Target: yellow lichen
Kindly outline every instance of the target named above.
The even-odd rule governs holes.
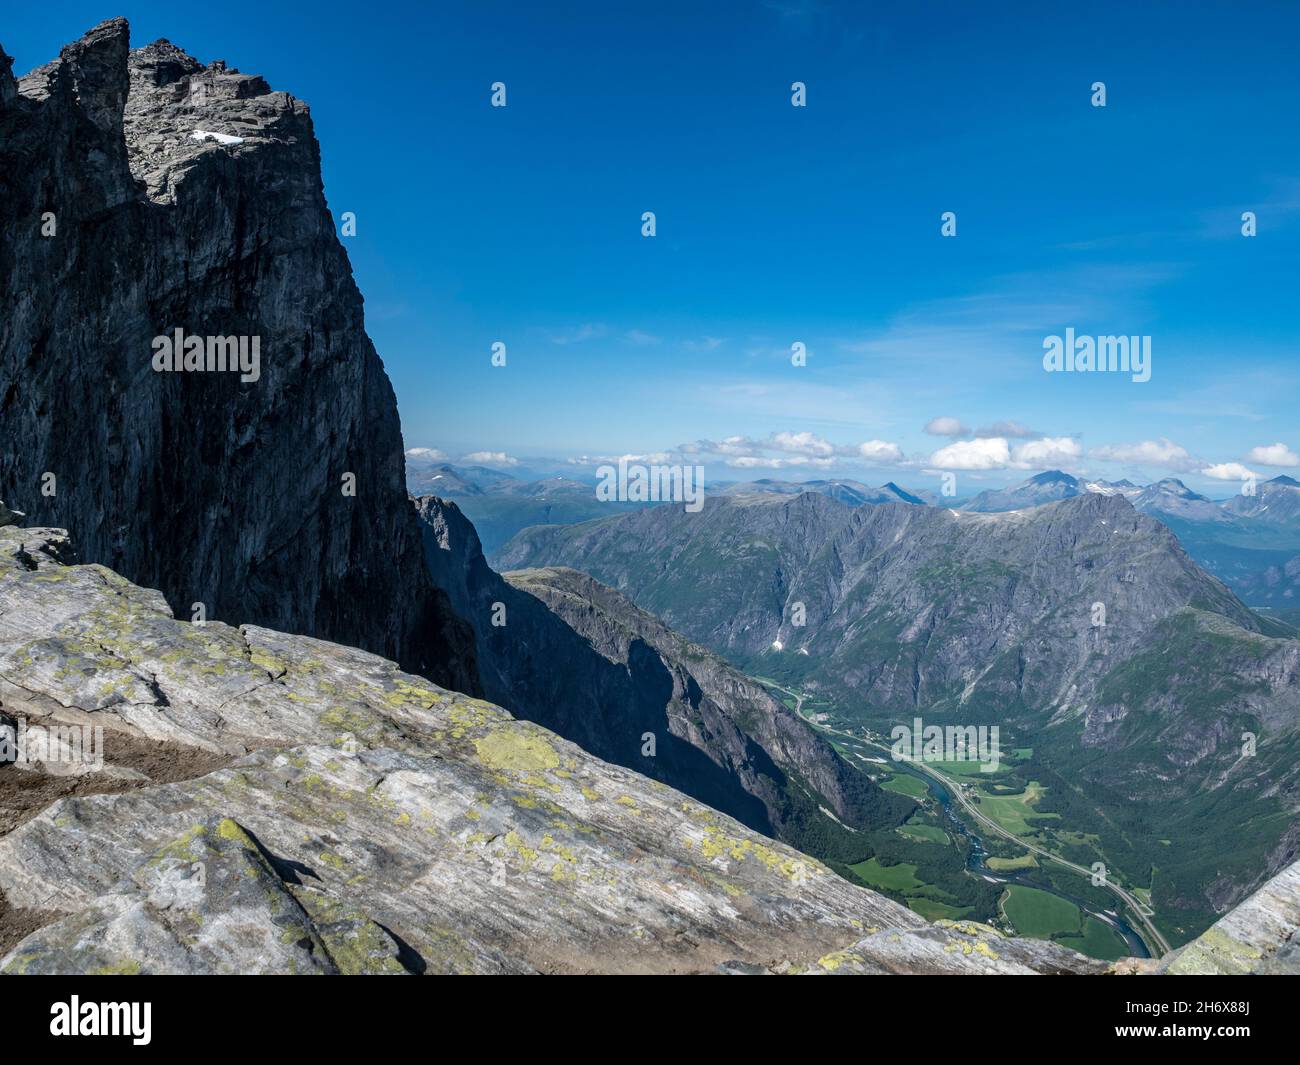
[[[520,773],[532,773],[554,769],[560,765],[559,757],[552,745],[540,735],[517,728],[504,728],[474,740],[475,749],[480,759],[489,767],[497,770]]]

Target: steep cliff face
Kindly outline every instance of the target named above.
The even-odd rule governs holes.
[[[131,52],[124,19],[98,25],[49,64],[15,82],[8,61],[0,61],[0,340],[0,495],[38,521],[69,528],[82,555],[162,591],[179,614],[202,602],[208,617],[258,623],[365,647],[457,688],[476,689],[468,632],[422,575],[419,527],[405,493],[400,429],[394,395],[363,324],[362,302],[324,200],[317,147],[307,106],[218,61],[206,67],[163,40]],[[255,374],[223,370],[160,372],[153,367],[154,339],[192,336],[257,339],[260,358]]]
[[[571,570],[536,570],[499,576],[487,564],[472,526],[452,503],[427,495],[416,502],[426,526],[426,554],[436,583],[448,590],[456,610],[475,626],[484,692],[516,715],[542,724],[600,756],[664,781],[756,828],[822,856],[851,861],[867,856],[857,830],[895,824],[910,812],[911,801],[885,792],[843,762],[834,749],[766,691],[702,647],[682,638],[612,589]]]

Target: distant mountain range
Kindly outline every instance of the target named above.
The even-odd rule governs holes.
[[[415,497],[430,495],[455,502],[477,530],[484,551],[490,554],[502,546],[521,529],[536,525],[576,523],[643,506],[638,503],[602,502],[595,497],[594,483],[561,476],[532,476],[526,471],[506,471],[478,465],[457,466],[441,461],[430,461],[416,448],[417,453],[407,452],[406,484],[408,492]]]
[[[876,488],[854,480],[815,480],[803,482],[792,482],[773,479],[761,479],[757,481],[724,483],[713,488],[715,494],[731,495],[769,493],[788,495],[809,492],[828,496],[851,506],[874,505],[883,503],[900,502],[916,505],[937,505],[938,497],[928,491],[903,489],[891,481]]]
[[[407,451],[407,489],[413,496],[432,495],[455,501],[478,530],[484,551],[490,556],[518,532],[533,525],[572,524],[656,504],[600,501],[595,497],[595,480],[560,475],[538,476],[522,471],[507,472],[484,466],[460,466],[428,458],[428,448]],[[854,480],[817,480],[802,482],[762,479],[753,481],[718,483],[709,487],[712,493],[730,495],[765,493],[789,495],[810,492],[826,495],[854,507],[900,501],[918,506],[938,504],[938,497],[925,490],[907,490],[891,482],[875,488]]]
[[[1197,493],[1173,477],[1142,486],[1129,481],[1082,480],[1062,471],[1051,469],[1007,488],[984,491],[965,501],[951,501],[957,511],[1001,514],[1089,494],[1124,497],[1139,511],[1156,517],[1171,527],[1196,563],[1225,582],[1249,605],[1270,610],[1285,620],[1300,623],[1300,590],[1293,575],[1300,566],[1300,481],[1284,475],[1259,483],[1253,496],[1239,494],[1218,501]],[[482,466],[461,466],[425,460],[408,452],[407,485],[413,495],[431,494],[456,501],[479,530],[485,553],[492,559],[516,533],[535,525],[570,525],[656,504],[603,502],[595,498],[594,481],[562,476],[530,477]],[[788,480],[765,478],[708,484],[705,491],[712,496],[821,494],[852,507],[901,502],[917,506],[945,507],[949,502],[930,490],[901,487],[892,481],[876,487],[853,479]]]

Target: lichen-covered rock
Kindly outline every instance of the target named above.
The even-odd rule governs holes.
[[[4,963],[4,972],[34,974],[51,973],[128,974],[148,972],[242,974],[271,973],[360,974],[376,973],[405,974],[398,942],[373,922],[311,887],[283,879],[249,834],[233,820],[213,817],[195,825],[157,851],[114,888],[85,907],[30,936]]]
[[[1174,975],[1300,974],[1300,863],[1295,863],[1279,873],[1200,936],[1163,960],[1159,970]]]
[[[46,924],[15,945],[0,962],[5,972],[823,972],[845,951],[867,972],[1097,972],[1098,964],[1049,943],[1001,940],[928,924],[907,908],[847,882],[817,862],[660,783],[600,760],[544,729],[482,701],[436,687],[367,652],[255,627],[176,622],[160,594],[138,588],[101,566],[65,565],[66,539],[56,530],[0,528],[0,699],[7,714],[38,722],[65,721],[197,747],[223,758],[219,767],[186,779],[62,797],[0,838],[0,890],[12,910],[45,915]]]
[[[1110,971],[1110,964],[1066,953],[1054,956],[1044,950],[1042,941],[1009,937],[990,926],[973,922],[944,920],[922,930],[906,932],[895,929],[869,929],[868,934],[846,949],[825,955],[802,972],[812,975],[843,975],[933,972],[955,972],[973,974],[1019,973],[1100,974]]]

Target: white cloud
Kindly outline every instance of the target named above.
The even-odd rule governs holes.
[[[966,441],[956,441],[934,452],[929,459],[930,465],[942,469],[973,470],[988,470],[1005,468],[1011,464],[1011,454],[1006,438],[978,438]]]
[[[661,342],[661,338],[657,336],[638,330],[634,329],[629,331],[625,334],[625,339],[629,342],[639,346],[656,345]]]
[[[475,464],[512,466],[517,465],[518,460],[501,451],[475,451],[462,456],[462,461]]]
[[[674,452],[660,452],[634,454],[630,453],[612,458],[608,461],[615,463],[619,462],[636,463],[655,465],[667,464],[676,461],[679,456]]]
[[[954,438],[968,436],[971,431],[955,417],[938,416],[930,420],[923,430],[930,435]]]
[[[702,439],[678,447],[677,452],[687,455],[718,455],[739,460],[735,465],[750,467],[782,468],[787,466],[814,465],[820,468],[830,468],[840,459],[853,459],[884,463],[901,463],[905,456],[897,444],[877,439],[855,444],[836,444],[810,431],[778,431],[762,439],[741,435],[731,436],[718,441]],[[776,452],[775,456],[767,456],[767,452]]]
[[[1159,465],[1185,471],[1195,468],[1197,464],[1188,451],[1182,446],[1162,437],[1157,440],[1148,440],[1129,444],[1109,445],[1091,449],[1090,457],[1100,460],[1124,463]]]
[[[1083,455],[1083,448],[1076,439],[1069,437],[1052,438],[1045,437],[1017,445],[1012,452],[1014,464],[1023,467],[1056,467],[1074,465]]]
[[[788,453],[820,456],[824,457],[832,455],[837,451],[834,445],[810,432],[786,432],[782,431],[771,435],[765,446],[771,449]]]
[[[1256,476],[1251,470],[1239,463],[1230,462],[1210,466],[1201,470],[1202,475],[1219,480],[1245,480]]]
[[[627,453],[619,455],[584,455],[566,460],[569,464],[585,466],[600,465],[615,465],[619,463],[661,465],[682,461],[684,448],[678,451],[646,453]]]
[[[879,440],[869,440],[858,445],[856,451],[858,456],[872,462],[889,462],[896,463],[903,461],[903,454],[900,447],[896,444]]]
[[[753,439],[742,436],[732,436],[723,439],[720,443],[713,443],[709,441],[700,441],[703,450],[722,454],[739,455],[751,453],[759,446]]]
[[[1252,449],[1247,457],[1248,461],[1261,465],[1279,467],[1293,467],[1300,466],[1300,457],[1286,445],[1280,442],[1274,444],[1257,446]]]
[[[445,453],[438,449],[432,448],[417,447],[406,450],[405,455],[410,458],[433,460],[443,459],[447,457]]]

